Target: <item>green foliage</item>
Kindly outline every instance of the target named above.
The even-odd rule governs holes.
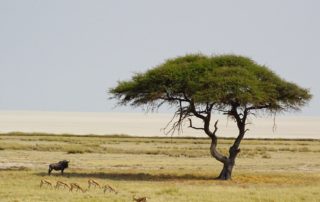
[[[147,105],[153,107],[157,107],[164,101],[170,104],[177,104],[177,99],[167,99],[168,96],[180,99],[188,98],[198,105],[209,103],[215,103],[215,106],[224,109],[228,108],[232,104],[236,104],[241,107],[250,107],[267,106],[266,110],[270,112],[292,109],[297,110],[312,98],[308,89],[304,89],[293,83],[285,81],[265,66],[259,65],[252,60],[242,56],[230,55],[208,56],[197,54],[171,59],[143,73],[134,75],[132,79],[127,81],[120,81],[117,86],[109,91],[118,100],[120,104],[129,104],[136,106]]]

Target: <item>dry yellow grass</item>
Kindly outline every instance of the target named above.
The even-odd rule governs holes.
[[[0,135],[0,197],[0,201],[131,201],[134,195],[138,197],[147,196],[149,201],[249,201],[320,201],[320,146],[319,141],[277,140],[244,140],[242,147],[242,153],[237,161],[232,181],[223,182],[212,179],[220,172],[221,165],[209,156],[208,143],[207,139],[177,138],[147,138],[80,136],[53,136],[45,135],[11,134],[9,135]],[[86,189],[89,177],[104,185],[108,184],[115,188],[120,193],[116,194],[109,192],[103,193],[102,189],[90,189],[86,193],[78,192],[70,192],[65,189],[56,190],[46,187],[40,189],[39,184],[44,177],[54,182],[58,180],[70,183],[75,182]],[[47,167],[50,162],[55,162],[63,159],[70,159],[70,166],[62,177],[56,172],[51,176],[47,176]],[[222,139],[220,143],[220,149],[224,151],[231,142],[227,139]]]

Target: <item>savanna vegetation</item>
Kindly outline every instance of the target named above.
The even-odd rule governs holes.
[[[194,54],[170,59],[159,65],[143,73],[136,74],[130,80],[124,81],[120,81],[116,87],[112,88],[109,92],[118,100],[120,105],[126,105],[147,107],[152,110],[157,109],[165,103],[176,109],[168,133],[180,132],[185,121],[189,122],[189,127],[198,130],[202,130],[211,140],[210,150],[212,157],[223,164],[223,168],[217,178],[221,180],[227,180],[231,179],[233,169],[236,161],[235,161],[240,152],[240,144],[248,130],[247,123],[247,117],[261,113],[273,114],[293,110],[298,110],[308,102],[312,96],[308,89],[303,88],[294,83],[286,81],[273,72],[267,67],[259,64],[249,58],[235,55],[224,55],[208,56],[200,54]],[[213,114],[221,113],[234,120],[238,128],[238,132],[227,152],[222,153],[217,149],[218,139],[218,119],[212,124]],[[202,124],[195,126],[192,119],[200,119]]]
[[[86,136],[12,133],[0,135],[0,201],[132,201],[133,196],[140,197],[146,196],[149,201],[247,201],[301,201],[316,202],[320,201],[320,140],[244,139],[242,143],[242,150],[239,154],[234,177],[229,181],[222,181],[212,180],[220,171],[220,164],[215,161],[208,161],[211,156],[209,149],[211,138],[155,137],[102,136]],[[52,189],[47,186],[39,187],[41,179],[47,179],[52,182],[61,181],[69,183],[76,183],[86,189],[88,179],[93,179],[103,185],[109,184],[119,193],[105,192],[98,188],[92,188],[85,193],[74,191],[70,192],[66,189]],[[51,176],[47,176],[48,164],[59,161],[64,159],[70,160],[69,168],[65,170],[65,175],[61,176],[59,172],[54,172]],[[227,154],[233,140],[222,138],[217,148],[222,154]]]

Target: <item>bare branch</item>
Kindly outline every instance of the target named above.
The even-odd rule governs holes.
[[[237,105],[233,105],[231,111],[230,109],[230,114],[228,115],[234,116],[232,117],[236,120],[238,127],[239,127],[242,122],[242,120],[239,115],[237,111],[238,106]]]
[[[224,113],[222,114],[226,114],[230,112],[229,110],[216,109],[214,110]]]
[[[267,105],[254,106],[248,107],[244,109],[247,110],[247,111],[260,109],[269,108],[270,106],[270,104],[265,104]]]
[[[184,99],[188,101],[189,102],[191,102],[190,97],[189,99],[184,91],[183,93]]]
[[[166,97],[162,97],[158,98],[166,101],[178,101],[189,102],[189,101],[178,97],[168,96],[168,94]]]
[[[179,134],[183,132],[183,128],[182,125],[185,119],[193,115],[190,112],[190,106],[183,106],[182,103],[184,101],[179,101],[178,109],[177,110],[172,118],[162,130],[163,130],[166,135],[170,134],[173,135],[176,131]]]
[[[189,117],[188,119],[190,124],[189,127],[195,129],[200,130],[204,130],[204,128],[194,127],[192,123],[192,121]]]
[[[172,96],[168,90],[166,88],[165,93],[166,91],[166,97],[161,97],[159,98],[167,101],[177,101],[186,102],[190,102],[190,98],[189,100],[186,95],[184,94],[186,93],[182,93],[182,94],[181,98],[180,96],[178,97]]]
[[[164,100],[158,104],[157,107],[158,108],[159,108],[167,101]]]
[[[212,112],[210,111],[212,110],[214,105],[215,105],[215,103],[211,103],[209,106],[208,111]]]
[[[276,113],[274,113],[273,122],[273,129],[272,127],[273,133],[277,130],[276,119]]]
[[[217,125],[219,120],[217,120],[214,125],[215,130],[214,128],[213,135],[215,136],[216,133],[218,129]]]
[[[191,101],[190,104],[190,112],[191,112],[197,117],[203,120],[207,119],[206,118],[206,117],[200,114],[196,109],[193,101]]]
[[[173,116],[170,120],[166,125],[165,127],[160,130],[163,130],[166,135],[169,134],[172,129],[172,128],[168,131],[170,132],[165,132],[168,127],[169,127],[172,122],[173,124],[173,122],[177,115],[177,112],[175,112]]]

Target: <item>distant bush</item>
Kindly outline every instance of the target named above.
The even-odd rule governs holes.
[[[81,147],[76,146],[69,148],[65,148],[65,151],[69,154],[78,154],[89,153],[93,153],[94,151],[93,149],[85,147]]]
[[[25,171],[30,170],[30,168],[23,166],[10,166],[12,167],[5,168],[1,168],[0,170],[3,171],[11,171],[9,170],[18,171]]]
[[[271,155],[266,153],[267,154],[263,154],[262,157],[262,158],[269,159],[271,158]]]
[[[307,147],[301,147],[303,148],[299,148],[298,151],[301,152],[310,152],[311,150]]]
[[[83,150],[75,149],[71,149],[66,152],[69,154],[82,154],[86,151]]]
[[[283,147],[278,149],[281,151],[285,151],[294,152],[309,152],[313,151],[311,150],[307,147],[299,147],[301,148],[295,147],[290,147],[292,148],[288,147],[284,147],[283,149]]]

